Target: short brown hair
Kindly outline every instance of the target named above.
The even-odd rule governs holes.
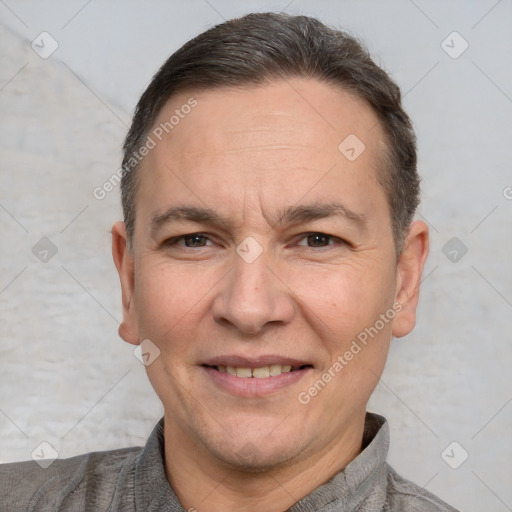
[[[340,87],[365,100],[378,116],[384,130],[388,143],[377,178],[385,189],[391,212],[394,239],[397,255],[400,254],[405,237],[419,202],[419,178],[416,168],[417,161],[415,136],[410,119],[402,108],[400,89],[385,71],[376,64],[363,44],[351,35],[328,27],[315,18],[277,13],[255,13],[224,22],[198,35],[172,54],[155,75],[138,102],[130,129],[125,139],[121,186],[123,212],[129,241],[132,240],[135,221],[135,201],[139,166],[132,156],[138,152],[161,109],[172,96],[183,91],[198,91],[225,86],[242,86],[295,77],[312,78]]]

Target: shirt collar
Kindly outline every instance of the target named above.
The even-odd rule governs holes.
[[[137,461],[134,474],[135,502],[135,508],[136,512],[180,512],[184,510],[181,505],[174,491],[168,482],[165,471],[164,454],[164,419],[162,418],[153,429],[143,450]]]
[[[349,512],[357,509],[359,504],[371,495],[375,488],[383,488],[386,477],[386,462],[389,446],[389,428],[385,417],[372,413],[367,413],[365,423],[361,453],[344,468],[327,482],[313,491],[290,508],[288,512],[318,512],[325,509],[330,505],[336,505],[336,510]]]
[[[377,488],[381,487],[386,477],[385,465],[389,446],[389,427],[384,417],[367,412],[363,436],[362,452],[339,473],[290,508],[288,512],[317,512],[330,509],[330,505],[336,505],[336,510],[352,511]],[[136,463],[134,478],[136,512],[151,512],[155,511],[168,512],[180,512],[184,510],[181,505],[165,474],[164,451],[163,417],[155,427]]]

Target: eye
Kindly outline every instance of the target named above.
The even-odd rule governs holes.
[[[204,247],[208,245],[212,245],[211,240],[205,235],[201,233],[191,233],[193,234],[188,234],[177,237],[172,238],[164,242],[166,246],[183,246],[189,248],[197,248]]]
[[[343,243],[343,240],[324,233],[317,232],[313,233],[309,233],[300,240],[297,245],[312,247],[324,247],[338,243]]]

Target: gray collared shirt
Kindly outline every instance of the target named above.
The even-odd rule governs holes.
[[[155,427],[144,448],[130,448],[111,451],[91,453],[67,459],[56,460],[45,470],[32,461],[0,465],[0,512],[54,512],[58,511],[85,512],[185,512],[165,475],[163,424],[163,418]],[[345,469],[291,507],[288,512],[384,512],[405,511],[410,512],[457,511],[417,485],[397,475],[386,462],[389,443],[389,430],[387,421],[381,416],[367,412],[363,441],[363,450]],[[200,511],[202,506],[199,502],[195,507]]]

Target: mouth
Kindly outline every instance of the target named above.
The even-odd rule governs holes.
[[[265,379],[274,377],[278,377],[283,374],[304,370],[311,367],[313,366],[308,364],[296,365],[274,363],[268,365],[252,367],[248,366],[216,365],[203,365],[204,367],[213,369],[221,373],[226,373],[233,376],[246,379]]]
[[[285,357],[268,355],[257,357],[222,356],[211,359],[200,365],[208,379],[219,388],[233,395],[244,398],[269,396],[296,384],[314,369],[313,365],[305,361]]]

